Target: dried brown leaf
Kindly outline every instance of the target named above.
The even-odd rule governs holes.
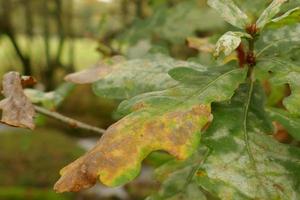
[[[23,91],[21,78],[19,72],[9,72],[4,75],[3,80],[3,95],[6,97],[0,103],[0,109],[2,109],[2,122],[12,126],[28,128],[32,129],[35,127],[33,119],[35,112],[34,107],[29,100],[25,95]]]

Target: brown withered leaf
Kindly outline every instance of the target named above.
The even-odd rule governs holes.
[[[0,109],[2,109],[2,117],[1,121],[6,124],[13,126],[33,129],[35,127],[33,119],[35,114],[34,107],[29,100],[25,95],[23,91],[20,74],[17,72],[7,72],[3,77],[3,95],[6,97],[0,103]]]

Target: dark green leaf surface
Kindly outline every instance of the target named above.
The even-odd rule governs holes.
[[[240,69],[229,66],[222,66],[207,69],[206,71],[198,71],[192,68],[187,68],[181,67],[172,69],[169,73],[174,79],[179,81],[178,85],[174,87],[161,91],[146,93],[133,98],[127,101],[123,101],[118,108],[119,113],[127,114],[140,108],[148,109],[155,106],[160,110],[165,107],[176,106],[183,106],[191,104],[208,104],[215,101],[222,101],[228,99],[232,96],[234,91],[238,86],[238,85],[244,81],[246,73],[246,69]]]
[[[263,95],[261,90],[257,85],[252,87],[244,85],[240,89],[230,102],[215,105],[213,109],[214,120],[208,130],[203,134],[202,145],[207,146],[210,151],[206,157],[202,150],[199,156],[194,156],[192,162],[199,164],[195,173],[190,168],[190,173],[195,174],[189,183],[193,184],[195,180],[202,191],[206,191],[210,196],[224,200],[244,200],[248,199],[275,200],[296,200],[300,198],[300,150],[280,143],[267,134],[272,132],[272,127],[271,122],[263,108]],[[182,177],[181,171],[185,169],[181,163],[179,168],[174,168],[174,163],[171,168],[172,173],[167,173],[170,175],[162,175],[166,178],[166,182],[170,179],[177,179],[179,183]],[[186,166],[190,166],[191,161],[186,161]],[[166,169],[162,170],[165,174]],[[178,190],[174,189],[174,193]],[[201,157],[201,162],[198,161]]]
[[[143,58],[120,62],[112,66],[111,72],[104,76],[98,81],[93,84],[93,89],[96,94],[100,96],[117,99],[127,99],[142,93],[160,90],[175,86],[178,83],[170,77],[167,72],[171,69],[183,66],[187,67],[191,67],[200,70],[204,70],[207,68],[197,63],[176,60],[164,55],[154,55]]]

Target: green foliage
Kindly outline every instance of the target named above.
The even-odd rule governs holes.
[[[163,150],[180,159],[187,159],[183,161],[170,161],[158,169],[158,175],[163,182],[160,191],[147,199],[234,199],[295,200],[300,198],[300,150],[295,147],[280,144],[269,135],[275,132],[272,120],[280,122],[295,139],[299,140],[300,88],[299,62],[294,62],[290,54],[282,54],[274,48],[274,54],[266,52],[277,43],[269,45],[270,41],[283,39],[286,45],[299,39],[295,34],[299,29],[297,24],[298,8],[293,9],[280,17],[273,19],[280,11],[280,7],[287,1],[283,0],[273,0],[254,23],[232,0],[209,0],[208,4],[219,12],[226,21],[243,30],[239,32],[229,31],[220,38],[215,47],[215,56],[219,56],[222,52],[227,56],[232,53],[242,44],[238,54],[239,64],[235,63],[214,67],[203,67],[190,62],[180,62],[167,57],[151,57],[123,62],[111,66],[111,71],[94,84],[95,94],[116,98],[130,98],[119,105],[118,112],[123,118],[109,128],[95,148],[62,170],[62,176],[55,186],[58,191],[75,191],[92,186],[98,175],[104,184],[115,186],[131,181],[138,173],[143,159],[152,151]],[[273,87],[289,84],[292,93],[282,101],[286,111],[282,108],[265,108],[265,93],[262,83],[267,80]],[[244,39],[250,45],[245,49]],[[267,29],[277,27],[276,31]],[[256,41],[258,45],[258,54],[256,50]],[[211,119],[211,107],[213,116]]]
[[[98,179],[107,186],[118,186],[133,180],[139,173],[143,160],[150,154],[156,151],[165,151],[177,159],[162,161],[156,172],[161,185],[157,193],[150,196],[148,200],[204,200],[208,199],[237,200],[253,199],[268,200],[300,200],[300,151],[296,144],[300,141],[300,82],[299,35],[300,31],[299,2],[289,2],[285,0],[262,1],[253,0],[253,4],[243,0],[208,0],[208,5],[216,11],[203,10],[204,6],[197,1],[182,1],[172,8],[165,4],[150,17],[143,20],[139,19],[125,32],[118,39],[127,45],[127,56],[135,51],[138,58],[113,62],[103,62],[94,68],[66,76],[66,80],[78,83],[91,83],[96,95],[121,100],[116,114],[123,117],[108,128],[96,146],[81,157],[61,170],[61,177],[54,187],[58,192],[77,191],[93,186]],[[149,50],[155,44],[181,44],[187,36],[191,36],[206,25],[205,32],[224,27],[222,21],[217,20],[216,12],[227,22],[233,26],[233,30],[226,30],[214,46],[209,43],[207,38],[201,39],[196,49],[205,49],[207,54],[213,51],[215,57],[225,56],[218,66],[206,66],[190,60],[183,61]],[[292,136],[293,144],[282,144],[272,136],[278,134],[278,127],[273,125],[280,124],[286,133]],[[42,102],[46,94],[42,94],[35,103]],[[206,20],[212,20],[212,24],[208,25]],[[135,45],[132,50],[129,45]],[[49,99],[55,102],[56,98]]]

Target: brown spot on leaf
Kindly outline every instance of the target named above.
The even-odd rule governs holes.
[[[274,135],[274,138],[278,141],[282,143],[284,143],[288,144],[292,142],[292,138],[287,131],[279,122],[276,121],[272,124],[274,124],[276,131]]]
[[[35,127],[33,119],[35,114],[34,108],[32,104],[26,96],[23,91],[21,78],[19,73],[15,72],[9,72],[4,75],[3,80],[3,95],[6,97],[0,103],[0,109],[2,109],[2,122],[12,126],[28,128],[32,129]]]
[[[136,111],[146,107],[146,104],[144,102],[140,102],[136,104],[133,106],[133,111]]]
[[[196,176],[197,176],[201,177],[206,176],[206,172],[201,170],[198,170],[196,174]]]

